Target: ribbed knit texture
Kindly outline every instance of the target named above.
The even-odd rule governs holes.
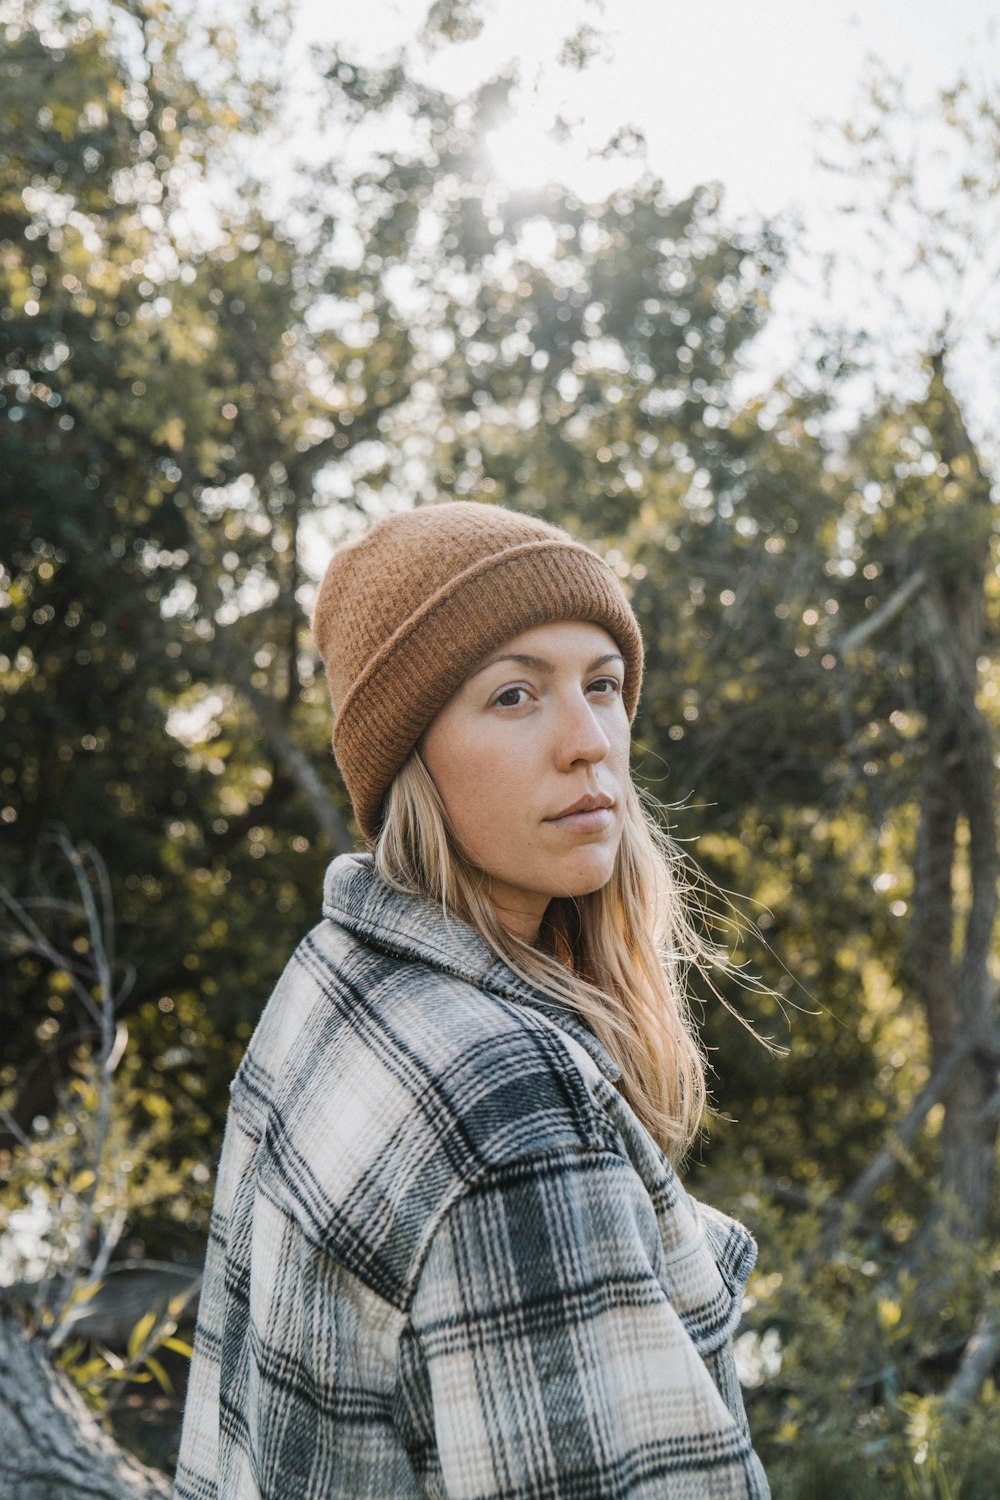
[[[336,718],[332,745],[361,828],[368,839],[376,838],[384,795],[429,722],[484,657],[524,630],[549,622],[578,620],[602,625],[617,643],[626,661],[624,699],[630,720],[635,716],[642,676],[642,643],[637,623],[616,576],[598,555],[548,523],[498,507],[470,502],[450,502],[390,516],[361,539],[340,549],[330,562],[319,591],[312,627],[325,665]]]

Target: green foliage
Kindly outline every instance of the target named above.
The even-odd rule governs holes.
[[[140,1386],[155,1383],[165,1395],[172,1395],[174,1384],[155,1351],[165,1348],[190,1360],[193,1350],[189,1341],[176,1336],[177,1320],[189,1300],[187,1293],[171,1300],[160,1317],[154,1311],[143,1315],[130,1334],[124,1357],[102,1344],[95,1345],[82,1339],[72,1340],[62,1345],[54,1362],[57,1368],[69,1378],[92,1410],[106,1418],[110,1416],[125,1386]],[[92,1295],[98,1290],[96,1285],[85,1289]],[[75,1298],[69,1307],[77,1306],[83,1298]]]
[[[142,20],[114,10],[106,24],[68,9],[51,15],[25,5],[18,21],[7,19],[0,110],[5,146],[0,168],[0,426],[4,454],[0,533],[0,610],[3,618],[0,876],[24,889],[40,829],[65,821],[107,855],[126,949],[141,977],[129,1004],[134,1040],[182,1122],[167,1149],[179,1166],[188,1142],[218,1131],[238,1045],[313,902],[319,867],[311,823],[230,688],[216,652],[224,630],[287,714],[306,718],[321,700],[310,665],[299,666],[296,533],[301,491],[326,450],[311,434],[328,406],[302,382],[309,341],[300,319],[306,296],[293,245],[261,213],[249,183],[237,210],[196,235],[179,207],[238,122],[230,106],[245,95],[224,89],[225,56],[215,81],[227,104],[185,70],[183,18],[165,9]],[[30,956],[4,955],[0,1015],[10,1035],[0,1089],[37,1080],[38,1113],[47,1109],[46,1073],[60,1071],[78,1018]],[[248,598],[260,613],[250,632],[243,623]],[[256,861],[266,848],[272,856],[266,884]],[[276,930],[258,920],[265,893]],[[317,751],[327,733],[315,714]],[[178,738],[171,713],[189,725]],[[196,712],[209,699],[218,718]]]
[[[127,1051],[112,1080],[111,1126],[99,1164],[94,1157],[100,1098],[100,1062],[91,1049],[79,1047],[69,1059],[69,1076],[59,1089],[52,1116],[37,1119],[32,1136],[8,1152],[0,1203],[0,1232],[3,1236],[3,1283],[33,1285],[40,1290],[57,1282],[74,1264],[80,1244],[84,1195],[96,1183],[93,1235],[95,1246],[107,1231],[120,1235],[127,1224],[137,1234],[149,1217],[195,1229],[200,1239],[206,1234],[211,1203],[211,1178],[202,1161],[198,1140],[179,1141],[178,1123],[168,1096],[150,1087],[142,1058]],[[94,1289],[85,1276],[73,1294],[73,1306],[79,1303],[81,1291]]]
[[[760,1270],[751,1283],[746,1324],[739,1346],[749,1381],[748,1404],[752,1427],[777,1500],[816,1500],[849,1494],[852,1500],[954,1495],[962,1500],[987,1500],[994,1492],[1000,1449],[996,1387],[990,1382],[972,1409],[950,1409],[945,1393],[951,1371],[997,1278],[996,1245],[975,1247],[957,1238],[939,1246],[931,1268],[908,1265],[912,1253],[875,1233],[850,1236],[831,1260],[815,1254],[824,1221],[817,1203],[792,1211],[760,1198],[730,1199],[730,1206],[752,1218],[760,1240]]]

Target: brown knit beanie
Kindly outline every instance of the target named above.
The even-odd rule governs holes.
[[[626,661],[624,699],[630,721],[634,717],[642,676],[642,640],[634,615],[615,575],[598,555],[561,530],[536,519],[488,504],[455,502],[426,506],[382,520],[363,538],[336,551],[321,582],[312,627],[326,670],[336,718],[332,745],[362,831],[372,841],[377,835],[384,795],[425,728],[483,657],[523,631],[547,622],[580,620],[601,625],[615,639]]]

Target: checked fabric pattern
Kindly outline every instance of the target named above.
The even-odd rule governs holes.
[[[364,855],[337,858],[327,874],[323,921],[300,945],[272,996],[235,1081],[219,1175],[175,1492],[176,1500],[764,1500],[769,1488],[749,1438],[730,1342],[756,1249],[746,1229],[692,1199],[614,1087],[616,1065],[581,1023],[515,977],[467,926],[383,884]]]

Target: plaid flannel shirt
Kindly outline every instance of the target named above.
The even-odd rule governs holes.
[[[301,944],[275,990],[236,1077],[220,1168],[175,1492],[176,1500],[407,1500],[411,1497],[489,1500],[766,1500],[768,1485],[750,1443],[730,1339],[756,1249],[746,1229],[692,1199],[615,1088],[616,1065],[584,1025],[516,977],[467,926],[384,885],[367,856],[342,856],[329,867],[322,922]]]

